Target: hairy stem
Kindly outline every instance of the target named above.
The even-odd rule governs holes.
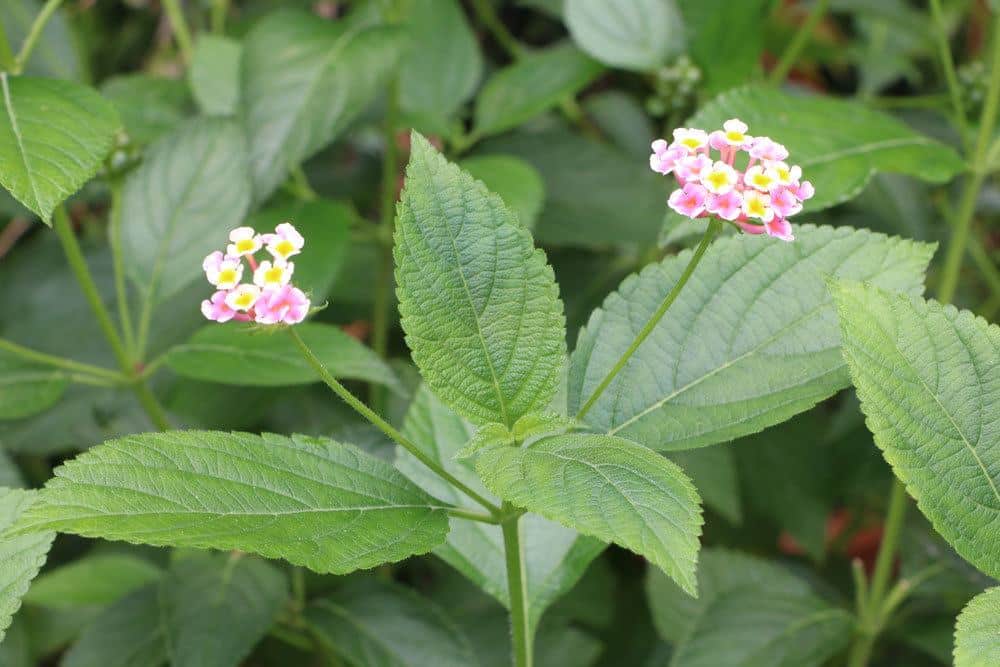
[[[512,517],[505,519],[501,525],[504,545],[510,609],[513,667],[531,667],[533,663],[533,651],[527,604],[527,582],[524,558],[524,548],[520,534],[520,515],[516,513]],[[505,513],[511,512],[514,508],[505,502],[500,510]]]
[[[782,84],[808,42],[813,32],[826,13],[829,5],[829,0],[816,0],[809,14],[801,25],[769,76],[769,83],[777,87]]]
[[[712,218],[700,242],[679,279],[615,365],[607,374],[591,394],[575,417],[580,420],[585,416],[619,373],[661,320],[680,293],[704,255],[712,240],[721,228],[722,224],[719,220]]]
[[[37,351],[5,339],[0,338],[0,349],[10,353],[26,360],[60,369],[104,379],[114,383],[124,383],[129,381],[128,377],[120,373],[98,366],[81,362],[66,358]]]
[[[61,4],[62,0],[47,0],[32,24],[14,62],[13,69],[13,74],[20,74],[23,70],[48,21]]]
[[[185,64],[190,64],[193,52],[193,40],[182,9],[179,0],[162,0],[162,6],[167,15],[172,28],[176,42],[181,54],[182,59]]]
[[[950,100],[953,108],[954,119],[964,146],[968,149],[968,129],[965,111],[961,96],[961,91],[949,43],[941,7],[940,0],[930,0],[929,4],[934,25],[935,39],[941,66],[948,88]]]

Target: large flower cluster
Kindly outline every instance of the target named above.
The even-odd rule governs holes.
[[[252,321],[263,324],[296,324],[306,317],[310,308],[310,300],[302,291],[290,283],[296,265],[288,259],[300,253],[304,245],[304,239],[290,223],[278,224],[273,234],[257,234],[251,227],[241,227],[231,231],[226,252],[216,251],[206,256],[203,266],[207,279],[217,290],[210,299],[204,300],[201,305],[202,312],[207,319],[219,322],[236,321]],[[252,283],[243,283],[244,259],[252,272]],[[254,257],[263,248],[271,257],[258,262]]]
[[[673,210],[692,219],[713,216],[732,222],[749,234],[766,234],[787,241],[794,239],[788,218],[802,210],[802,202],[815,195],[811,182],[801,180],[802,168],[787,163],[788,149],[768,137],[753,137],[747,134],[749,127],[737,118],[724,122],[723,129],[709,133],[699,129],[679,128],[674,131],[672,144],[660,139],[652,143],[651,168],[658,173],[674,175],[680,187],[671,193],[667,202]],[[737,162],[740,152],[746,152],[748,157]],[[713,149],[719,153],[715,158],[712,154]]]

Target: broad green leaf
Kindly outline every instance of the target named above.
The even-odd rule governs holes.
[[[53,608],[72,608],[109,605],[131,592],[160,579],[162,571],[147,560],[125,554],[110,553],[87,556],[45,573],[35,580],[24,599],[28,603]]]
[[[514,64],[500,70],[489,79],[478,96],[476,104],[474,131],[481,136],[495,134],[515,127],[553,107],[566,98],[574,95],[598,77],[603,70],[601,65],[571,45],[563,44],[533,53]]]
[[[688,52],[696,65],[701,69],[703,79],[698,93],[712,95],[739,85],[752,78],[758,70],[766,32],[765,20],[772,3],[767,0],[742,0],[735,2],[728,0],[679,0],[677,4],[683,17],[689,46]],[[732,39],[734,25],[739,27],[739,39]]]
[[[517,217],[520,222],[529,229],[533,229],[545,197],[544,184],[541,176],[536,169],[526,162],[513,156],[495,155],[482,155],[463,160],[458,164],[463,170],[486,185],[489,190],[499,195],[506,205]]]
[[[54,405],[63,395],[69,384],[69,377],[66,372],[48,367],[25,364],[15,357],[0,351],[0,420],[18,419],[39,413]]]
[[[114,76],[101,85],[101,93],[116,107],[128,136],[132,141],[142,145],[152,143],[182,123],[192,105],[187,87],[183,81],[140,74]]]
[[[172,370],[185,377],[225,384],[270,387],[315,383],[320,381],[314,369],[303,357],[295,342],[285,332],[259,331],[238,323],[231,325],[210,324],[196,332],[187,343],[172,348],[165,360]],[[333,325],[317,323],[297,324],[296,331],[335,377],[364,380],[396,387],[398,381],[391,369],[371,349]]]
[[[726,446],[715,446],[698,449],[673,452],[668,457],[677,464],[690,478],[706,506],[711,508],[720,514],[731,523],[738,524],[742,518],[742,505],[733,448]]]
[[[824,275],[871,281],[889,289],[919,293],[933,246],[853,229],[797,225],[795,243],[777,243],[766,237],[739,236],[715,241],[668,313],[586,415],[585,421],[602,431],[634,440],[657,450],[687,449],[730,440],[784,421],[850,384],[840,349],[834,309],[824,283]],[[632,275],[594,312],[581,334],[569,365],[569,413],[575,413],[620,357],[678,279],[691,256],[688,250]]]
[[[231,115],[236,113],[240,100],[242,46],[238,41],[220,36],[206,34],[199,37],[195,47],[188,76],[192,94],[202,112],[211,115]]]
[[[14,614],[20,609],[22,597],[45,561],[54,537],[52,531],[42,530],[16,535],[11,534],[10,528],[38,498],[35,491],[0,488],[0,640],[1,642]]]
[[[229,230],[239,225],[249,208],[251,195],[246,146],[237,123],[231,120],[200,118],[185,123],[158,141],[149,149],[141,166],[129,174],[125,182],[122,204],[122,246],[126,270],[148,300],[160,302],[203,277],[201,262],[209,252],[224,246]]]
[[[65,654],[60,667],[159,667],[168,663],[168,653],[160,610],[160,585],[153,583],[125,597],[101,613]]]
[[[56,474],[18,524],[26,529],[53,529],[85,536],[155,545],[238,550],[287,560],[323,573],[345,573],[427,552],[445,540],[448,521],[443,509],[386,463],[349,446],[325,439],[198,431],[177,431],[125,437],[94,447],[56,470]]]
[[[25,486],[19,469],[17,465],[4,448],[0,446],[0,487],[15,488],[21,488]]]
[[[0,160],[5,164],[0,173],[0,182],[19,202],[38,215],[48,224],[55,207],[75,192],[95,174],[110,150],[120,122],[114,107],[92,89],[67,81],[31,78],[0,73],[0,89],[3,113],[0,117]]]
[[[482,452],[476,462],[476,468],[486,486],[503,499],[586,534],[621,545],[647,558],[677,581],[685,591],[696,594],[695,570],[702,520],[699,496],[690,481],[676,464],[640,445],[624,439],[594,434],[574,434],[546,438],[528,447],[499,447]]]
[[[934,183],[947,182],[964,168],[963,162],[952,149],[913,130],[891,117],[853,102],[818,96],[794,96],[763,86],[748,86],[724,93],[704,107],[687,122],[688,126],[714,130],[729,118],[738,117],[749,125],[751,135],[768,135],[786,146],[790,152],[789,162],[802,166],[803,176],[814,184],[817,195],[806,203],[806,210],[819,210],[847,200],[860,193],[874,173],[880,171],[906,174]],[[832,124],[829,119],[840,119]]]
[[[657,131],[645,108],[636,97],[622,91],[614,89],[587,96],[583,103],[583,107],[588,116],[602,131],[611,143],[637,162],[640,157],[649,154],[651,138],[657,136]]]
[[[870,430],[888,462],[938,532],[967,560],[991,577],[1000,577],[1000,551],[997,547],[996,526],[1000,516],[1000,404],[1000,329],[969,313],[915,297],[892,295],[867,285],[842,281],[830,283],[843,333],[843,350]]]
[[[565,0],[565,20],[571,35],[580,48],[607,65],[644,72],[648,72],[666,64],[670,57],[682,52],[684,45],[684,21],[673,0]]]
[[[62,11],[55,11],[45,24],[29,59],[25,65],[24,75],[58,79],[80,80],[86,76],[86,69],[81,59],[75,37]],[[41,0],[6,0],[0,4],[0,25],[5,33],[11,46],[15,48],[22,43],[32,27],[43,6]]]
[[[411,590],[398,584],[372,579],[358,579],[350,582],[330,595],[312,604],[306,612],[306,622],[319,639],[335,653],[350,664],[368,667],[471,667],[479,663],[469,641],[454,622],[438,606]]]
[[[428,114],[446,122],[462,104],[472,96],[482,75],[483,61],[476,36],[470,28],[460,3],[456,0],[415,0],[410,3],[407,23],[409,46],[400,66],[399,77],[399,100],[402,111],[419,115]]]
[[[299,164],[335,139],[373,100],[396,65],[404,42],[403,29],[388,27],[367,28],[344,21],[330,22],[305,12],[280,9],[258,22],[244,39],[242,96],[256,202],[266,200],[288,174],[289,169]]]
[[[990,667],[1000,663],[1000,588],[991,588],[974,598],[962,611],[957,620],[955,631],[955,644],[954,653],[955,667]]]
[[[520,520],[524,546],[529,622],[534,629],[547,608],[575,585],[591,562],[606,547],[603,543],[534,514],[527,514]],[[455,455],[476,431],[475,427],[448,408],[423,384],[417,392],[403,425],[403,432],[425,453],[468,486],[485,496],[491,498],[469,461],[456,460]],[[453,519],[447,541],[433,552],[506,607],[509,603],[503,538],[499,527],[477,522]],[[478,511],[480,507],[464,495],[442,481],[405,450],[397,449],[397,468],[432,496],[459,506]]]
[[[563,313],[552,271],[542,251],[534,248],[530,233],[506,207],[500,198],[437,153],[423,137],[414,132],[410,160],[396,220],[394,252],[401,320],[413,358],[433,391],[458,412],[479,423],[497,422],[509,427],[522,415],[547,407],[562,373],[565,346]]]
[[[232,554],[198,554],[182,558],[172,566],[160,585],[161,622],[165,630],[165,638],[172,665],[188,667],[235,667],[242,663],[257,642],[263,638],[288,600],[288,583],[283,573],[272,565],[255,558]]]

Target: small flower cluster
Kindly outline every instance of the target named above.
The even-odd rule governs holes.
[[[786,148],[768,137],[753,137],[747,134],[748,126],[736,118],[724,122],[723,129],[709,133],[699,129],[680,128],[673,131],[674,142],[669,144],[663,138],[653,142],[650,165],[653,170],[664,175],[673,173],[680,187],[669,196],[668,203],[673,210],[692,219],[713,216],[732,222],[749,234],[766,234],[787,241],[794,239],[788,218],[802,210],[802,202],[815,195],[811,182],[801,180],[801,167],[786,163],[789,154]],[[747,165],[740,170],[735,163],[740,151],[748,154]],[[711,149],[718,151],[718,158],[713,158]]]
[[[304,239],[291,223],[278,224],[273,234],[257,234],[251,227],[241,227],[231,231],[226,252],[216,251],[206,256],[203,266],[207,279],[217,290],[212,297],[201,302],[201,310],[206,318],[217,322],[238,321],[252,321],[262,324],[296,324],[306,317],[310,308],[310,299],[290,282],[296,265],[288,259],[300,253],[304,245]],[[245,259],[252,272],[252,283],[242,283]],[[272,257],[258,263],[255,256],[263,247]]]

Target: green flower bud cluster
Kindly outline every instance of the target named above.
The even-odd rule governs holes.
[[[693,63],[687,55],[681,55],[670,65],[664,67],[655,73],[653,82],[654,92],[646,101],[646,109],[653,117],[663,117],[669,114],[692,110],[695,99],[696,89],[702,78],[702,73],[699,67]]]

